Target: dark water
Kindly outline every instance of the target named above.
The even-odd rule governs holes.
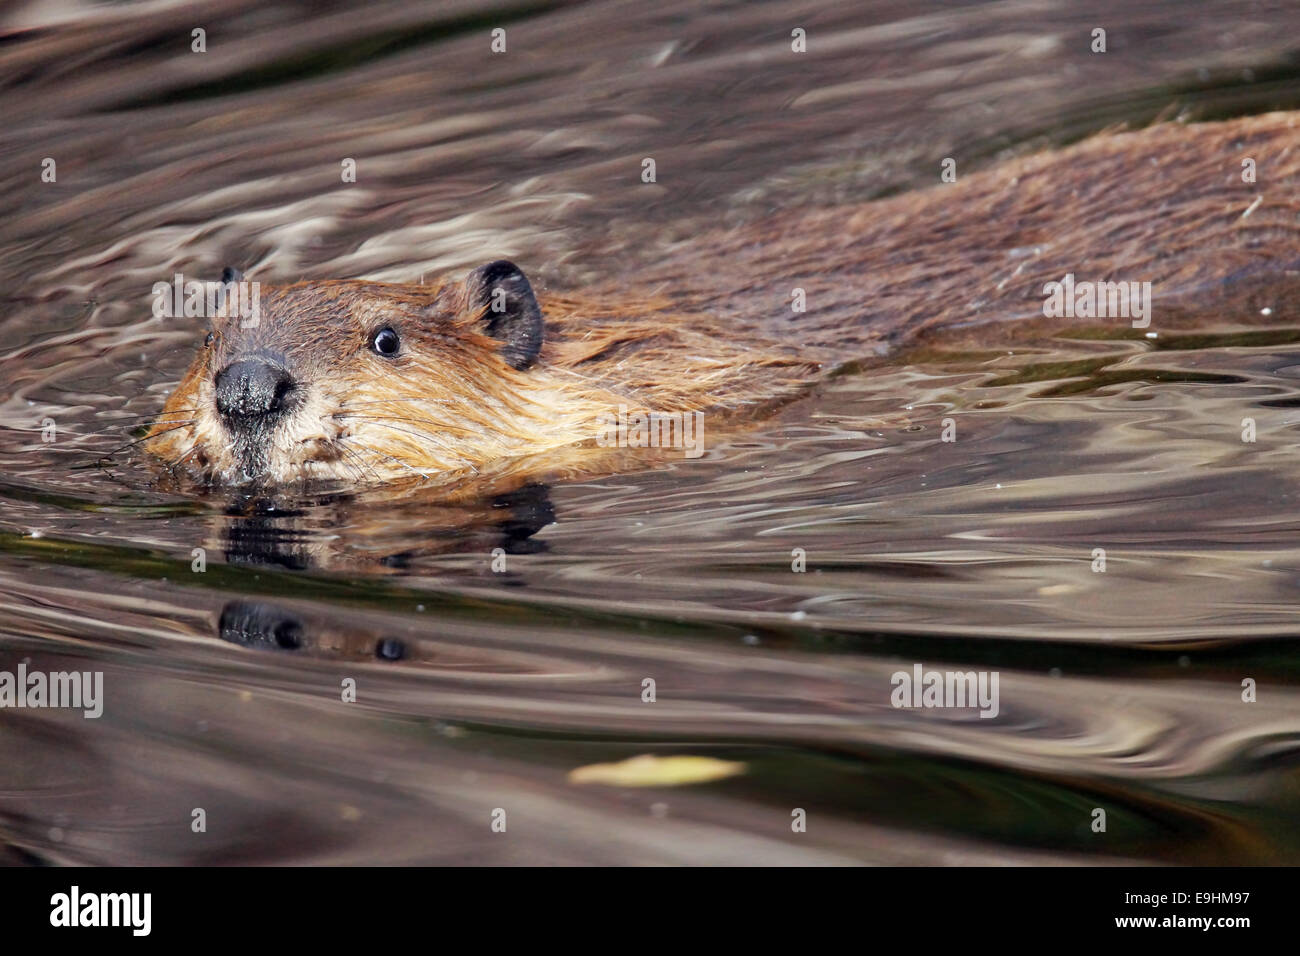
[[[1300,792],[1299,519],[1300,340],[1289,301],[1247,328],[1205,317],[1197,333],[1078,328],[1064,335],[907,347],[829,381],[753,429],[721,437],[699,461],[646,462],[612,478],[548,475],[504,496],[467,486],[275,499],[158,491],[129,448],[106,467],[87,466],[137,437],[133,425],[158,411],[201,337],[196,324],[150,318],[152,283],[236,263],[263,280],[356,276],[411,281],[508,255],[553,289],[635,271],[677,238],[779,209],[835,205],[932,184],[940,158],[957,154],[969,170],[1114,125],[1179,115],[1207,119],[1298,106],[1297,11],[1281,3],[1022,3],[509,4],[229,5],[32,3],[9,9],[0,37],[0,355],[0,670],[102,670],[106,704],[96,721],[69,710],[0,709],[0,835],[6,860],[78,863],[368,862],[623,863],[1296,862]],[[917,665],[1000,673],[1000,714],[891,707],[891,674]],[[743,773],[670,788],[575,782],[571,771],[648,754],[741,763]],[[1105,58],[1087,52],[1093,26],[1109,31]],[[790,54],[791,27],[808,30],[808,54]],[[660,183],[639,182],[645,155],[658,158]],[[486,52],[496,26],[507,28],[507,55]],[[358,182],[339,183],[342,157],[358,159]],[[190,53],[190,30],[202,26],[209,52]],[[57,160],[57,183],[40,182],[42,158]],[[807,811],[807,833],[791,832],[792,809]]]

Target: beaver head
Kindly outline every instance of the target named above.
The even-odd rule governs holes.
[[[478,468],[483,463],[582,439],[590,431],[591,409],[575,406],[537,363],[543,340],[543,315],[526,276],[511,262],[497,261],[474,270],[464,280],[431,287],[360,281],[305,282],[277,288],[259,287],[254,311],[215,318],[202,348],[148,436],[146,448],[172,466],[216,485],[315,479],[362,481]]]

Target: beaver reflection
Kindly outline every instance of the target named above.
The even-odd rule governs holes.
[[[234,497],[225,510],[221,541],[227,563],[298,570],[344,566],[377,571],[406,569],[417,559],[429,555],[478,552],[487,555],[498,547],[511,556],[546,552],[548,545],[534,536],[557,519],[547,484],[533,483],[508,492],[449,503],[432,497],[423,502],[418,496],[394,500],[361,499],[353,494],[322,495],[308,500],[286,500],[257,495]]]
[[[223,640],[243,646],[260,649],[295,650],[302,648],[306,638],[306,631],[302,621],[289,613],[269,604],[236,601],[227,604],[223,610],[219,624],[219,635]]]
[[[540,553],[548,549],[547,542],[532,539],[536,533],[556,520],[554,507],[549,495],[549,487],[541,484],[530,484],[512,492],[496,496],[492,502],[492,508],[505,515],[494,524],[500,533],[499,545],[508,555],[519,555]]]
[[[218,625],[218,636],[223,640],[244,647],[260,650],[306,652],[315,656],[332,657],[356,660],[370,658],[386,661],[400,661],[408,655],[406,643],[398,638],[381,636],[352,627],[342,630],[335,626],[311,624],[294,612],[271,603],[248,601],[233,601],[224,606]]]
[[[267,499],[240,499],[230,505],[224,512],[229,521],[224,530],[223,548],[227,562],[247,565],[283,567],[294,570],[305,570],[313,566],[310,539],[300,524],[305,514],[304,510],[284,508]]]

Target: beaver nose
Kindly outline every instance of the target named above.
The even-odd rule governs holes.
[[[287,397],[294,387],[292,376],[284,368],[261,359],[246,359],[231,364],[220,372],[215,381],[216,403],[219,413],[231,424],[242,426],[250,425],[261,419],[275,417],[284,411]]]

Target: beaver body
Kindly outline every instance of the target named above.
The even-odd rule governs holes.
[[[777,213],[737,229],[713,231],[667,249],[636,277],[636,292],[621,283],[537,299],[522,272],[508,262],[490,263],[460,280],[421,286],[330,280],[263,289],[257,326],[221,319],[164,409],[145,446],[169,466],[211,483],[282,482],[315,478],[368,482],[466,472],[596,439],[604,420],[617,409],[733,411],[792,396],[827,371],[925,332],[1016,319],[1043,321],[1044,286],[1072,273],[1082,280],[1151,282],[1155,322],[1211,300],[1242,309],[1262,294],[1277,309],[1300,277],[1300,113],[1277,113],[1234,121],[1103,135],[1058,152],[1026,157],[933,189],[846,208]]]

